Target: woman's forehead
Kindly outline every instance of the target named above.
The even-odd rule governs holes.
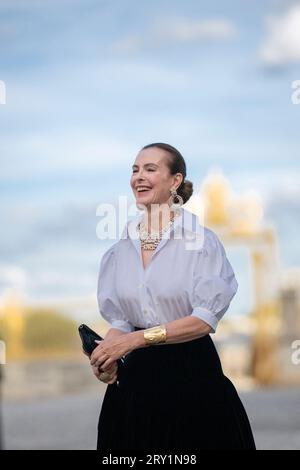
[[[158,165],[165,163],[166,156],[166,152],[162,149],[156,148],[148,148],[150,149],[145,149],[140,151],[137,156],[135,160],[135,162],[141,164],[154,163]]]

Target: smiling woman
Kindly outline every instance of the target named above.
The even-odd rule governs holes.
[[[212,449],[255,449],[251,428],[244,408],[232,383],[223,373],[217,352],[209,334],[214,333],[237,290],[238,285],[222,244],[214,232],[200,225],[196,216],[180,207],[192,195],[192,183],[185,181],[186,171],[184,159],[175,148],[167,144],[157,143],[144,147],[136,157],[130,182],[138,206],[144,206],[144,213],[125,226],[124,236],[105,253],[101,261],[98,288],[99,311],[112,327],[91,355],[91,365],[97,378],[108,384],[99,417],[97,448],[102,451],[121,450],[168,451]],[[122,370],[118,370],[117,359],[124,358]],[[198,243],[189,244],[192,235]],[[140,236],[146,232],[146,238]]]

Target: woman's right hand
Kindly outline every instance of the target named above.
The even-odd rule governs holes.
[[[97,366],[92,366],[92,369],[94,374],[97,378],[97,379],[102,381],[103,383],[112,384],[117,380],[117,377],[118,365],[117,361],[114,361],[111,365],[109,369],[108,369],[105,371],[109,374],[109,378],[106,380],[104,380],[100,379],[100,375],[104,372]]]
[[[117,375],[118,367],[117,361],[116,361],[112,363],[110,367],[107,371],[110,375],[110,379],[107,381],[100,380],[105,383],[110,384],[114,383],[117,379]],[[106,332],[105,339],[106,339],[110,337],[116,337],[127,333],[115,328],[110,328],[107,333]],[[93,372],[99,381],[100,379],[100,375],[103,371],[97,367],[92,366]]]

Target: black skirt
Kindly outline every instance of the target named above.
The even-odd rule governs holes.
[[[118,377],[119,385],[115,383],[107,386],[103,401],[99,419],[97,449],[106,452],[116,450],[166,451],[211,450],[255,450],[255,443],[246,412],[233,384],[223,373],[219,357],[211,337],[207,336],[183,343],[155,345],[135,350],[126,356],[124,367]]]

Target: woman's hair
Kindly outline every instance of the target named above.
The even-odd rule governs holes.
[[[186,203],[193,194],[193,183],[185,178],[186,176],[186,164],[184,159],[180,152],[177,149],[170,145],[165,143],[152,143],[143,147],[142,150],[155,147],[164,150],[169,154],[170,158],[167,159],[167,165],[169,168],[171,174],[181,173],[183,176],[182,184],[178,187],[177,192],[183,199],[183,202]]]

